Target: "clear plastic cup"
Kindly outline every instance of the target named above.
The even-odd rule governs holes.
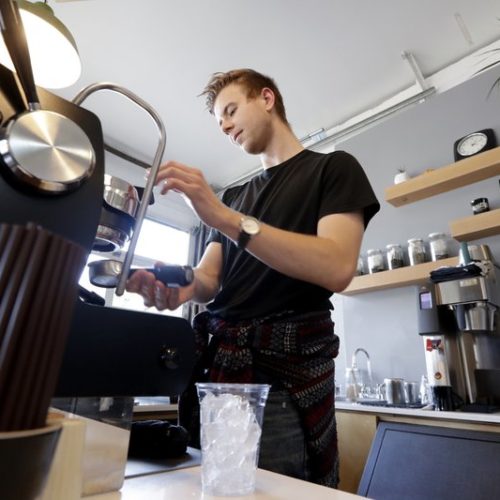
[[[202,491],[206,494],[218,496],[246,495],[255,491],[255,479],[257,466],[264,409],[270,387],[266,384],[244,384],[198,383],[197,388],[200,404],[200,428],[202,463]]]

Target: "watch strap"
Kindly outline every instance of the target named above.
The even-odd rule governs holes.
[[[253,217],[249,216],[243,216],[240,221],[240,230],[237,242],[237,246],[240,250],[244,250],[248,244],[251,238],[256,235],[260,233],[260,224],[258,220]]]
[[[240,229],[239,236],[238,234],[237,246],[240,250],[244,250],[248,244],[251,238],[251,235]]]

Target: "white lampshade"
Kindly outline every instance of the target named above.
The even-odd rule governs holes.
[[[77,81],[81,73],[81,63],[74,39],[69,31],[60,20],[55,17],[51,8],[43,2],[32,3],[24,0],[17,0],[28,44],[35,83],[40,86],[55,89],[69,86]],[[0,38],[0,63],[14,71],[14,67],[2,38]]]

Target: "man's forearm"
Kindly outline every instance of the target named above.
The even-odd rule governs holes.
[[[321,286],[332,291],[341,291],[349,284],[355,271],[363,230],[362,216],[353,212],[352,214],[342,214],[338,232],[342,237],[326,237],[314,235],[305,235],[279,229],[262,223],[260,233],[251,239],[245,250],[269,266],[285,275]],[[234,212],[220,230],[235,242],[238,238],[240,214]],[[329,235],[329,230],[324,232]]]
[[[304,235],[285,231],[264,225],[261,234],[262,238],[256,238],[247,246],[247,250],[269,266],[285,275],[321,286],[334,292],[343,290],[349,283],[352,278],[354,270],[351,263],[352,258],[332,240],[312,235]]]
[[[195,268],[194,271],[195,278],[194,283],[194,291],[192,299],[194,302],[201,303],[206,303],[213,299],[217,292],[219,288],[219,281],[217,276],[213,276],[209,274],[201,268]]]

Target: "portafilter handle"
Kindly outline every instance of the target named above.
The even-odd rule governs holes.
[[[158,145],[140,204],[137,213],[132,236],[123,264],[122,271],[118,281],[115,293],[119,296],[123,295],[130,268],[142,225],[153,189],[155,180],[161,163],[166,145],[166,131],[162,120],[154,108],[141,98],[127,89],[113,83],[107,82],[90,84],[80,91],[74,98],[72,102],[79,106],[90,94],[103,90],[109,90],[121,94],[146,111],[151,117],[157,126],[159,134],[159,140]]]

